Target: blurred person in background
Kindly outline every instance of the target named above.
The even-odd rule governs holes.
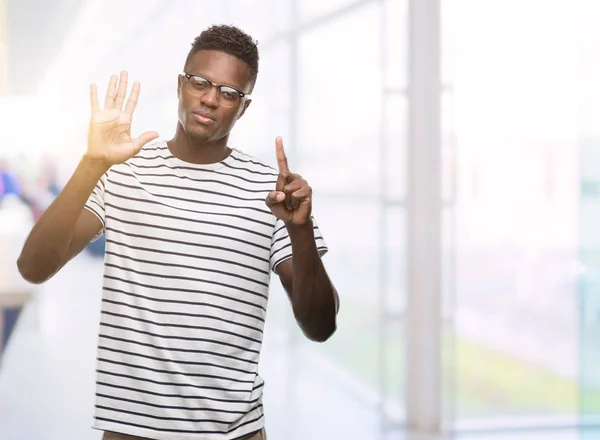
[[[93,84],[90,90],[92,112],[87,151],[66,186],[33,227],[17,263],[21,275],[32,283],[44,283],[92,241],[106,235],[106,254],[98,353],[94,428],[104,431],[104,440],[139,438],[217,440],[266,439],[262,401],[264,382],[258,372],[271,272],[278,275],[287,293],[300,329],[313,341],[325,342],[335,332],[339,298],[321,260],[328,248],[312,216],[312,191],[305,179],[289,170],[281,138],[276,139],[275,155],[279,170],[228,145],[229,133],[249,106],[258,71],[259,51],[252,38],[234,26],[212,26],[196,37],[177,82],[178,122],[173,139],[151,143],[159,134],[149,131],[132,140],[129,131],[141,86],[136,81],[126,102],[128,72],[111,77],[102,110]]]
[[[58,159],[49,155],[44,155],[41,160],[37,181],[38,187],[43,188],[51,194],[56,196],[60,193],[60,189],[58,175],[58,165],[57,161]]]
[[[37,221],[60,192],[60,189],[58,185],[56,159],[46,155],[41,158],[39,166],[37,168],[37,173],[28,192],[28,197],[34,218]]]
[[[11,169],[7,161],[3,160],[0,160],[0,184],[2,188],[2,196],[5,196],[11,194],[21,197],[22,193],[22,189],[17,174],[13,171]]]
[[[0,198],[4,195],[12,195],[15,200],[26,206],[30,210],[33,220],[37,220],[52,201],[55,196],[50,192],[52,188],[51,185],[52,176],[48,173],[47,162],[37,172],[31,173],[24,170],[35,170],[37,167],[32,164],[25,156],[14,160],[13,164],[19,163],[20,167],[11,166],[7,161],[0,162],[0,180],[4,189],[0,194]],[[34,178],[36,173],[38,178]]]

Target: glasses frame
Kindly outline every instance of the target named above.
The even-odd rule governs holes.
[[[209,93],[212,88],[213,87],[217,88],[217,95],[219,103],[225,106],[230,108],[235,106],[236,104],[229,106],[223,104],[223,100],[221,99],[222,93],[221,87],[226,87],[234,90],[241,96],[237,104],[241,103],[245,99],[251,95],[247,94],[235,87],[227,84],[222,84],[216,83],[204,76],[199,74],[191,74],[183,71],[182,75],[187,81],[189,85],[191,77],[201,78],[211,84],[211,88],[208,88],[204,94],[198,95],[195,94],[190,91],[190,94],[200,97],[204,96]]]

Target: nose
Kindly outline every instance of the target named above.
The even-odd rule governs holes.
[[[210,107],[217,107],[218,105],[218,92],[219,94],[217,87],[212,86],[204,96],[202,96],[201,101],[204,104]]]

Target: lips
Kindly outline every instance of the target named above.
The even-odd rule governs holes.
[[[210,112],[206,112],[201,110],[196,110],[192,112],[192,114],[195,120],[200,123],[205,125],[212,124],[216,122],[215,118]]]

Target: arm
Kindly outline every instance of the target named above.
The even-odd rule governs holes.
[[[330,280],[317,250],[312,222],[308,222],[306,226],[296,227],[292,226],[288,228],[292,246],[292,258],[284,261],[278,265],[277,270],[281,281],[291,301],[294,314],[299,326],[307,337],[314,341],[323,342],[330,338],[336,330],[336,317],[339,307],[339,301],[337,292]]]
[[[311,216],[312,206],[312,189],[302,177],[289,171],[281,137],[276,139],[276,150],[279,172],[275,190],[268,194],[266,203],[276,217],[284,222],[291,241],[292,257],[279,264],[277,268],[281,281],[290,298],[296,320],[307,337],[313,341],[324,342],[336,331],[336,318],[339,302],[337,293],[326,272],[317,249]]]
[[[102,175],[108,170],[104,167],[84,156],[71,178],[63,190],[35,224],[25,243],[17,263],[19,271],[25,280],[37,284],[45,282],[60,270],[68,261],[81,252],[93,237],[99,232],[102,227],[100,220],[84,206]]]
[[[107,90],[104,109],[100,109],[95,83],[90,86],[91,117],[87,151],[67,185],[51,205],[35,224],[26,241],[17,262],[18,268],[23,278],[32,283],[42,283],[49,279],[72,258],[79,253],[100,230],[102,226],[101,222],[94,214],[84,207],[101,177],[114,165],[124,162],[139,152],[143,145],[159,136],[156,132],[147,132],[134,139],[130,137],[132,115],[136,106],[140,89],[139,83],[135,82],[124,110],[122,110],[127,89],[127,72],[123,72],[117,88],[117,75],[112,76]]]

